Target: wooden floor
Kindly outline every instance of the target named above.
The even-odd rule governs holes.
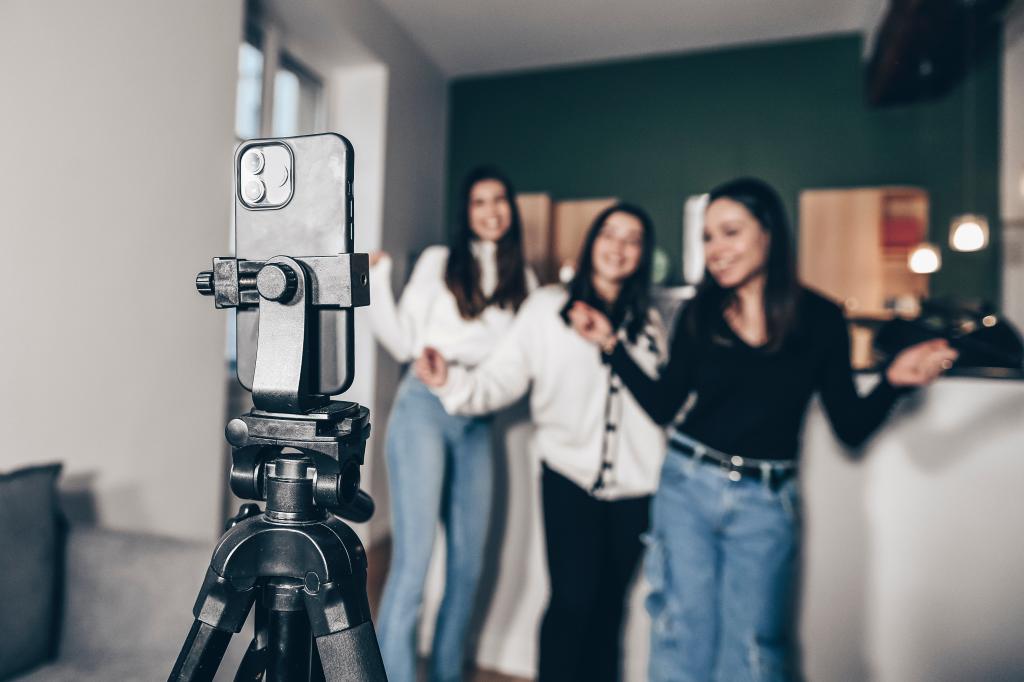
[[[367,592],[373,614],[375,618],[391,555],[391,546],[389,541],[376,542],[368,552],[368,561]],[[493,671],[478,668],[468,679],[472,682],[532,682],[528,679],[509,676]],[[420,671],[420,678],[425,680],[425,662],[421,662]]]
[[[532,682],[524,678],[513,677],[496,672],[477,669],[473,678],[471,678],[473,682]]]

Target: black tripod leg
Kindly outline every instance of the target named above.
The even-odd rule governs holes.
[[[310,682],[326,682],[323,666],[319,653],[319,649],[314,638],[312,649],[312,656],[310,672]]]
[[[210,568],[207,574],[193,610],[196,619],[183,645],[167,682],[211,682],[222,659],[232,635],[240,631],[255,597],[255,590],[251,585],[242,589],[236,588]]]
[[[369,608],[365,591],[365,576],[360,576],[346,590],[337,584],[323,584],[315,594],[308,591],[303,594],[309,619],[318,653],[325,682],[388,682],[375,631],[369,617]]]
[[[268,664],[270,651],[268,625],[269,615],[267,609],[262,605],[257,605],[255,609],[255,632],[254,637],[241,662],[234,678],[234,682],[261,682]]]
[[[212,680],[223,657],[233,632],[220,630],[200,621],[195,620],[169,677],[169,682],[208,682]]]
[[[329,682],[357,681],[362,682],[386,682],[387,678],[375,633],[372,623],[368,621],[359,626],[320,637],[315,639],[322,664],[324,679]]]
[[[267,682],[306,682],[310,677],[311,639],[310,624],[305,611],[277,611],[272,609],[269,616],[270,650],[270,660],[267,669]]]

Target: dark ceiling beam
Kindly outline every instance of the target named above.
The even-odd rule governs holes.
[[[866,97],[869,104],[875,106],[906,104],[939,97],[950,91],[979,59],[999,44],[999,30],[1008,0],[891,0],[866,68]]]

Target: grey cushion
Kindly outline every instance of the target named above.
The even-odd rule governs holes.
[[[147,682],[166,679],[192,623],[192,610],[213,550],[213,543],[180,540],[144,534],[72,525],[67,542],[67,580],[61,644],[57,661],[17,678],[17,682]],[[251,626],[233,639],[215,680],[231,681],[252,636]]]
[[[139,658],[150,661],[154,668],[169,672],[193,621],[192,609],[212,554],[212,544],[90,527],[72,526],[67,549],[68,568],[63,631],[60,650],[60,660],[88,660],[92,658]]]
[[[31,467],[0,476],[0,598],[0,680],[30,668],[47,659],[53,651],[58,594],[60,544],[55,482],[62,466],[58,464]]]
[[[14,682],[150,682],[166,679],[172,666],[164,661],[152,661],[140,654],[122,658],[96,655],[87,658],[81,658],[70,661],[62,661],[36,669],[25,676],[17,678]]]

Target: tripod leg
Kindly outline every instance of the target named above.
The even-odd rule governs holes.
[[[356,681],[363,682],[386,682],[387,678],[372,622],[367,621],[362,624],[349,629],[319,637],[315,640],[323,666],[324,679],[330,682]]]
[[[169,682],[208,682],[212,680],[229,643],[232,632],[218,629],[201,621],[195,620],[169,677]]]
[[[268,625],[269,615],[265,606],[257,605],[254,612],[255,624],[255,632],[254,637],[241,662],[234,678],[234,682],[261,682],[268,664],[270,651]]]
[[[281,611],[271,610],[269,617],[269,641],[270,659],[267,669],[267,682],[306,682],[310,677],[311,641],[311,634],[309,621],[305,611]]]
[[[312,656],[310,674],[310,682],[326,682],[325,674],[319,652],[319,649],[314,638],[312,649]]]
[[[240,631],[255,597],[255,590],[251,587],[238,589],[211,569],[207,569],[207,574],[193,610],[196,619],[183,645],[167,682],[210,682],[213,678],[225,652],[231,636]]]
[[[303,595],[321,665],[325,682],[386,682],[387,678],[381,654],[369,613],[369,607],[366,595],[365,574],[357,577],[345,587],[336,583],[328,583],[321,586],[315,592],[307,590]]]

